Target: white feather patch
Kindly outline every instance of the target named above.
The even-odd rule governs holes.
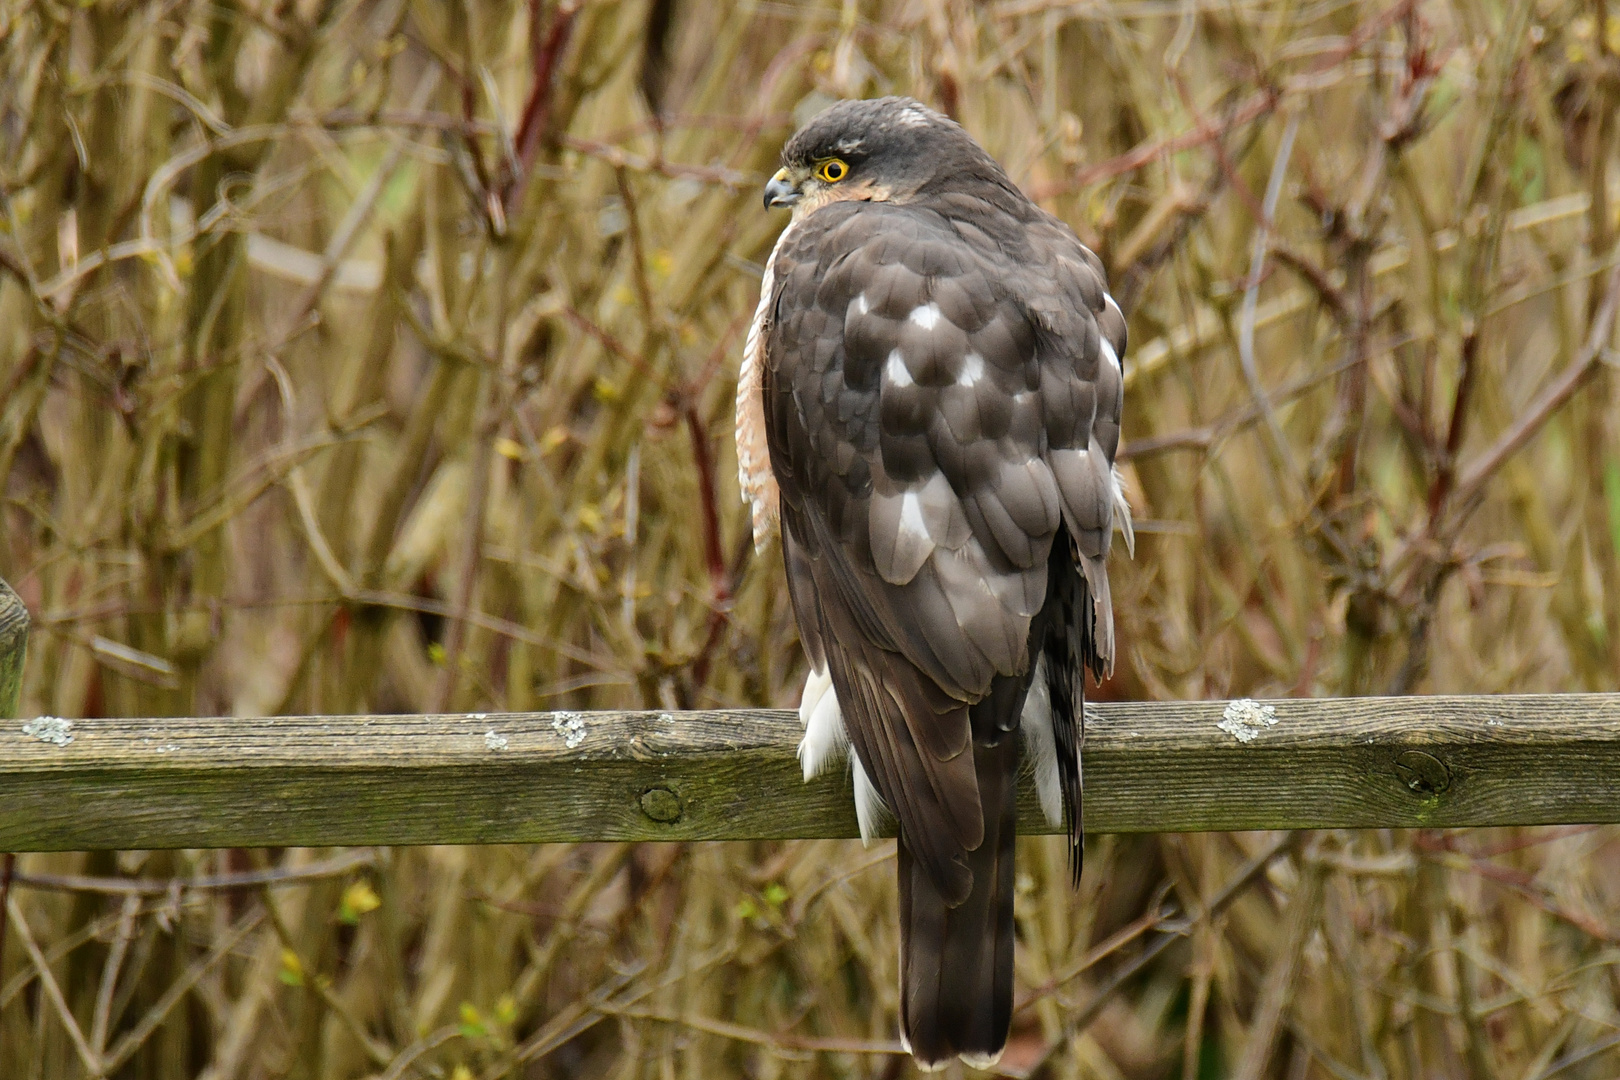
[[[889,353],[884,370],[884,378],[891,385],[897,388],[905,388],[913,386],[914,382],[905,363],[903,355],[899,349],[894,349]]]
[[[922,106],[914,104],[906,107],[895,118],[895,125],[908,128],[928,126],[932,121],[934,114]]]
[[[931,330],[938,324],[941,318],[941,311],[937,304],[930,302],[914,308],[908,317],[909,321],[925,330]]]
[[[1022,710],[1020,727],[1033,768],[1036,787],[1043,814],[1052,827],[1061,827],[1063,820],[1061,785],[1051,713],[1050,694],[1043,657],[1037,658],[1029,690]]]
[[[891,817],[889,810],[875,787],[870,781],[857,755],[850,754],[856,812],[863,846],[869,846],[871,841],[878,838],[882,827]]]
[[[984,362],[982,357],[975,352],[970,352],[965,355],[961,370],[956,381],[957,385],[965,387],[975,386],[982,379],[984,372]]]
[[[1134,559],[1134,528],[1131,508],[1126,495],[1126,486],[1120,468],[1116,464],[1112,471],[1112,494],[1115,524],[1120,530],[1129,556]]]
[[[806,782],[820,774],[846,754],[848,749],[848,737],[837,698],[827,668],[810,671],[807,678],[799,711],[805,734],[797,749]]]
[[[899,524],[900,530],[924,541],[931,539],[927,525],[922,512],[921,501],[918,492],[908,491],[903,494]]]
[[[828,668],[811,669],[807,677],[798,712],[806,732],[798,747],[798,756],[807,782],[846,756],[850,760],[857,818],[863,844],[869,845],[891,818],[890,812],[860,763],[858,756],[849,752],[850,742]]]
[[[1105,337],[1100,339],[1100,345],[1103,355],[1107,360],[1111,364],[1118,370],[1122,372],[1122,365],[1120,360],[1111,343]]]

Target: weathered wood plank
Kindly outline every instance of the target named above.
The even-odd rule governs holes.
[[[4,580],[0,578],[0,720],[15,717],[20,694],[30,621],[25,607],[18,596]]]
[[[50,725],[9,723],[0,738],[0,850],[523,842],[578,840],[703,840],[856,836],[847,774],[802,783],[794,753],[800,725],[791,711],[712,711],[414,716],[79,720],[47,742]],[[1391,827],[1620,822],[1620,694],[1276,701],[1274,726],[1258,726],[1245,743],[1221,728],[1224,702],[1108,704],[1091,710],[1085,751],[1087,828],[1099,832],[1227,830],[1293,827]],[[1021,820],[1030,831],[1045,829],[1026,783]]]

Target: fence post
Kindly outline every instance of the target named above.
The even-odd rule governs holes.
[[[30,621],[27,611],[21,600],[4,580],[0,578],[0,719],[9,719],[15,717],[19,702]]]

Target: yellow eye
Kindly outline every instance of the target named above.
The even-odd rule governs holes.
[[[837,183],[847,176],[849,169],[844,161],[834,158],[825,161],[820,164],[815,174],[818,179],[828,183]]]

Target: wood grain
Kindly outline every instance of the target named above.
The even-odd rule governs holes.
[[[30,621],[25,607],[18,596],[4,580],[0,578],[0,719],[8,719],[15,716],[20,695],[22,675]]]
[[[430,844],[599,840],[711,840],[856,836],[847,773],[802,782],[794,751],[800,732],[796,714],[785,710],[403,716],[77,720],[65,746],[39,739],[10,722],[0,737],[0,851],[294,845]],[[1276,722],[1243,743],[1220,728],[1225,702],[1107,704],[1089,710],[1085,754],[1087,831],[1134,832],[1343,827],[1395,827],[1620,822],[1620,694],[1275,701]],[[1026,831],[1046,831],[1027,782],[1020,816]]]

